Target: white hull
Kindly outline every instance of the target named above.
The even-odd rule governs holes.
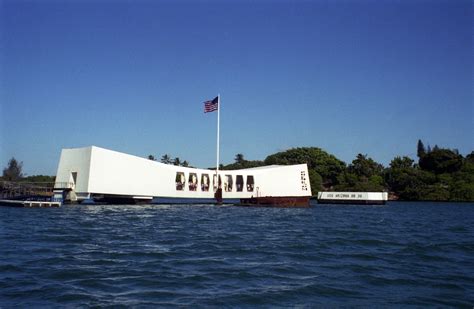
[[[388,192],[318,192],[318,203],[339,204],[385,204],[388,199]]]

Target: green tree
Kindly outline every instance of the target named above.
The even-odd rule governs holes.
[[[237,153],[234,159],[234,163],[230,164],[220,167],[220,169],[225,170],[229,170],[244,169],[257,167],[265,165],[263,161],[255,160],[245,160],[244,155],[240,153]]]
[[[319,191],[323,190],[323,181],[322,176],[313,169],[309,169],[309,174],[310,182],[312,193],[312,195],[316,195]]]
[[[178,157],[177,157],[173,160],[173,164],[176,166],[180,166],[181,164],[180,158]]]
[[[423,143],[419,138],[417,146],[417,155],[420,159],[422,157],[426,154],[426,151]]]
[[[341,191],[371,192],[376,191],[385,191],[385,186],[383,177],[379,175],[373,175],[368,178],[364,176],[359,176],[353,173],[346,171],[339,176],[339,183],[336,187],[336,190]]]
[[[229,170],[244,169],[257,167],[265,165],[263,161],[255,160],[250,160],[252,161],[246,160],[242,161],[244,162],[238,163],[236,162],[231,164],[225,165],[221,165],[220,169],[225,170]],[[214,169],[215,169],[215,167],[211,168]]]
[[[267,165],[280,165],[301,164],[306,163],[309,170],[313,170],[322,177],[323,185],[325,188],[329,188],[336,184],[338,177],[345,169],[345,163],[338,159],[334,156],[319,148],[313,147],[305,147],[301,148],[295,148],[268,156],[263,162]],[[313,182],[318,181],[315,179],[311,179],[311,172],[310,175],[310,180]],[[312,175],[317,175],[313,173]]]
[[[414,160],[406,156],[402,157],[397,156],[391,161],[390,166],[391,169],[403,169],[412,168],[413,166]]]
[[[234,161],[235,159],[235,163],[240,164],[241,164],[245,161],[244,156],[243,154],[240,153],[236,154]]]
[[[449,191],[447,185],[441,182],[440,183],[440,178],[430,171],[422,170],[413,164],[413,160],[407,157],[395,157],[391,162],[389,167],[385,172],[385,179],[390,191],[394,193],[398,196],[400,200],[438,200],[449,199]],[[444,182],[449,182],[449,175],[444,175],[442,178]],[[423,157],[430,155],[426,153]]]
[[[359,191],[363,192],[374,191],[381,191],[385,190],[385,184],[383,176],[384,169],[382,165],[367,157],[367,155],[358,154],[357,156],[342,174],[339,175],[338,180],[338,185],[336,185],[336,190],[347,191]]]
[[[54,183],[55,181],[55,176],[39,175],[31,175],[33,176],[28,176],[23,178],[22,181],[27,182],[35,182],[50,183]]]
[[[364,177],[369,178],[374,175],[381,175],[384,169],[382,165],[376,162],[372,159],[367,157],[367,155],[358,154],[355,160],[354,159],[348,168],[348,171],[355,174],[360,177]]]
[[[23,162],[18,162],[13,156],[9,161],[6,168],[3,169],[3,179],[9,181],[17,181],[21,179],[24,176],[22,172],[23,164]]]
[[[188,160],[187,162],[186,160],[182,162],[181,166],[186,167],[190,166],[189,165]]]
[[[436,174],[447,173],[452,173],[458,171],[462,167],[463,163],[463,157],[460,155],[449,149],[445,149],[437,148],[439,149],[434,149],[419,159],[419,166],[424,170],[436,173]]]
[[[466,156],[465,161],[470,163],[474,164],[474,151],[471,152],[471,153]]]
[[[449,188],[446,187],[439,183],[435,183],[435,184],[423,187],[425,189],[421,191],[422,195],[420,196],[419,200],[432,201],[448,201],[450,197]]]
[[[164,154],[161,158],[161,163],[167,164],[171,164],[172,161],[170,156],[168,154]]]
[[[402,170],[396,170],[392,171],[393,178],[390,183],[390,189],[398,195],[401,200],[427,200],[427,194],[432,190],[432,186],[436,184],[436,177],[433,173],[414,168]]]
[[[450,174],[452,180],[450,188],[450,200],[457,201],[474,201],[474,152],[469,153],[463,161],[463,165],[460,170],[455,173]]]
[[[337,183],[338,183],[335,188],[336,190],[341,191],[355,191],[355,189],[354,189],[359,181],[359,177],[356,174],[348,172],[349,171],[344,171],[344,172],[339,175],[338,174]]]
[[[149,156],[148,154],[148,159],[153,161],[157,161],[156,160],[154,156],[150,154]]]

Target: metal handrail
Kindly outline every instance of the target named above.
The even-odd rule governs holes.
[[[54,185],[54,189],[73,189],[74,187],[75,186],[73,182],[55,182]]]
[[[19,187],[31,187],[52,188],[73,188],[75,183],[71,182],[34,182],[12,181],[7,181],[3,180],[1,181],[0,182],[0,188]]]
[[[53,194],[53,183],[39,182],[24,182],[0,181],[0,197],[4,198],[7,197],[9,198],[14,197],[32,195],[44,195],[48,196]]]
[[[74,183],[70,182],[26,182],[0,181],[0,198],[8,197],[9,198],[13,197],[33,195],[48,196],[52,195],[54,190],[69,190],[74,188]]]

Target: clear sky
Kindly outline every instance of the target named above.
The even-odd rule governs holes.
[[[4,167],[12,156],[23,162],[26,174],[55,174],[61,149],[94,145],[140,156],[170,154],[199,167],[215,166],[216,113],[203,114],[203,102],[221,93],[221,163],[231,163],[236,153],[243,153],[247,159],[264,159],[268,154],[299,146],[314,146],[322,148],[348,163],[360,152],[385,165],[396,155],[407,155],[415,158],[417,140],[422,139],[427,144],[458,149],[464,155],[474,150],[473,79],[473,1],[394,1],[244,1],[42,1],[0,0],[0,166]]]

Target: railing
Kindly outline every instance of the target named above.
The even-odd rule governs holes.
[[[54,185],[54,189],[73,189],[74,187],[74,183],[72,182],[55,182]]]
[[[63,182],[22,182],[4,181],[0,181],[0,198],[10,198],[30,196],[52,196],[55,189],[67,190],[73,188],[73,183]]]

